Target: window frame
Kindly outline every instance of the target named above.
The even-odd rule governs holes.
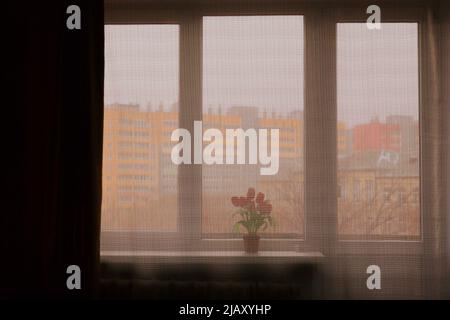
[[[425,182],[423,178],[427,171],[431,169],[433,161],[429,156],[425,157],[422,155],[427,151],[423,146],[423,136],[433,127],[433,123],[427,122],[424,116],[424,112],[428,96],[427,89],[424,85],[430,76],[429,71],[425,68],[427,56],[426,37],[427,32],[426,15],[426,5],[420,1],[412,1],[411,5],[402,7],[402,11],[398,9],[398,3],[391,4],[386,0],[387,7],[382,6],[382,22],[387,23],[417,23],[418,31],[418,78],[419,111],[418,109],[419,132],[419,186],[420,216],[421,225],[420,228],[420,239],[396,239],[387,237],[380,239],[357,240],[353,239],[338,239],[337,252],[341,254],[384,254],[407,255],[419,255],[424,253],[426,243],[424,242],[425,234],[432,230],[427,229],[427,225],[425,221],[429,220],[429,208],[425,207],[422,190],[432,190],[430,185]],[[339,23],[367,23],[361,17],[359,13],[364,9],[364,5],[355,3],[344,8],[340,7],[336,7],[336,25]],[[430,160],[425,163],[424,160]]]
[[[418,22],[419,42],[419,97],[420,173],[421,241],[387,240],[339,240],[337,232],[337,207],[338,191],[337,168],[337,127],[336,24],[346,22],[366,22],[367,15],[365,10],[369,4],[356,1],[314,3],[310,0],[294,2],[279,2],[268,0],[255,2],[250,5],[224,1],[210,3],[192,0],[187,2],[177,1],[167,3],[157,0],[130,4],[130,1],[111,1],[105,2],[105,24],[175,24],[179,25],[179,74],[179,126],[192,131],[194,120],[202,120],[202,16],[267,15],[302,15],[304,26],[304,167],[305,227],[303,239],[261,239],[261,250],[318,251],[325,255],[369,253],[380,254],[421,254],[430,242],[424,241],[434,233],[430,215],[440,207],[432,207],[426,197],[432,198],[438,190],[432,185],[432,178],[422,180],[423,174],[432,173],[433,165],[437,160],[432,148],[437,146],[425,146],[423,137],[436,129],[431,117],[424,116],[424,108],[430,100],[429,87],[424,86],[432,71],[424,63],[429,57],[425,35],[428,28],[425,15],[426,1],[410,1],[398,10],[399,3],[392,4],[388,1],[379,1],[382,8],[382,22]],[[178,232],[163,233],[145,232],[140,235],[131,235],[127,232],[102,232],[102,250],[128,250],[132,243],[134,250],[212,250],[242,250],[242,239],[214,239],[201,237],[201,206],[202,182],[201,165],[180,165],[178,169]],[[181,112],[184,107],[191,110],[186,115]],[[429,196],[422,194],[423,189],[431,191]],[[321,92],[318,88],[327,88],[326,92]]]

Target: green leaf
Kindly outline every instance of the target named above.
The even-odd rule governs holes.
[[[245,219],[245,217],[243,213],[239,211],[235,212],[232,216],[232,218],[236,217],[238,215],[243,219]]]
[[[251,232],[251,223],[249,221],[241,220],[236,223],[243,225],[242,226],[249,232]]]

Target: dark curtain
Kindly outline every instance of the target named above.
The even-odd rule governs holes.
[[[448,136],[450,132],[448,128],[448,124],[450,120],[450,2],[441,0],[440,14],[441,26],[441,56],[442,70],[441,77],[442,83],[441,87],[442,95],[442,101],[443,107],[446,112],[444,117],[446,133],[445,133],[447,138],[445,147],[447,151],[445,162],[446,164],[446,190],[449,190],[450,168],[449,154],[450,146],[450,140]],[[443,267],[445,271],[444,275],[445,277],[444,293],[447,298],[450,298],[450,285],[449,287],[450,275],[449,269],[450,263],[450,248],[449,241],[450,219],[448,211],[450,207],[450,197],[446,196],[447,203],[446,222],[446,229],[447,231],[445,239],[445,244],[444,248],[445,252],[446,262]]]
[[[96,296],[98,279],[101,190],[101,165],[102,159],[104,42],[103,1],[76,0],[72,1],[37,1],[29,3],[16,2],[3,5],[2,48],[3,54],[2,64],[4,121],[3,132],[4,184],[5,189],[0,224],[1,264],[0,271],[0,297],[33,297],[84,298]],[[81,269],[81,290],[68,290],[66,286],[66,268],[70,265],[78,265]],[[67,6],[77,4],[81,10],[81,30],[69,30],[66,26]]]

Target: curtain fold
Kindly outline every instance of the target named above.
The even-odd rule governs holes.
[[[424,203],[428,210],[424,211],[423,229],[424,233],[424,250],[423,254],[424,264],[423,279],[424,295],[429,298],[440,298],[444,297],[447,284],[443,281],[447,278],[446,261],[447,254],[446,247],[448,229],[446,225],[447,217],[447,192],[446,185],[447,133],[446,129],[448,125],[447,108],[443,100],[446,91],[442,84],[442,80],[448,77],[444,68],[445,60],[449,58],[441,49],[445,44],[445,40],[441,36],[444,29],[444,21],[441,8],[445,10],[444,3],[434,2],[429,5],[425,17],[424,29],[427,41],[424,45],[422,54],[427,64],[424,68],[424,77],[427,81],[422,84],[423,94],[423,120],[424,130],[429,134],[422,136],[422,151],[429,158],[425,159],[434,165],[423,169],[422,173],[423,177]]]
[[[443,144],[443,148],[446,152],[444,157],[445,175],[443,175],[445,180],[444,185],[446,191],[445,192],[444,201],[446,201],[445,206],[446,209],[443,214],[445,218],[442,225],[445,231],[445,235],[443,245],[444,256],[445,260],[443,264],[444,275],[444,279],[443,283],[448,284],[450,279],[449,268],[450,259],[449,248],[450,250],[448,232],[450,225],[449,213],[450,197],[448,197],[448,193],[450,166],[449,156],[450,140],[448,136],[450,132],[448,128],[448,122],[450,119],[450,59],[450,2],[442,0],[440,2],[440,37],[441,77],[441,97],[442,109],[444,113],[443,119],[444,123],[443,126],[444,134],[446,138]],[[447,299],[450,297],[450,289],[448,285],[443,285],[443,293]]]

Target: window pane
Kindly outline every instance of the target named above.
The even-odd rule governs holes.
[[[103,176],[102,231],[176,231],[177,221],[177,168],[170,159],[171,145],[170,134],[178,125],[178,25],[107,25],[105,29],[105,90]]]
[[[421,224],[420,220],[419,133],[419,94],[418,25],[414,23],[383,23],[380,30],[368,30],[365,23],[339,23],[337,27],[337,75],[338,133],[337,137],[338,153],[338,177],[339,189],[338,210],[339,236],[344,239],[416,239],[420,237]]]
[[[269,166],[260,163],[260,158],[256,159],[257,164],[249,164],[250,156],[249,152],[250,139],[246,139],[246,164],[221,164],[203,165],[202,233],[207,234],[224,234],[231,235],[233,224],[238,220],[231,215],[235,210],[230,200],[231,196],[245,196],[249,187],[253,187],[270,199],[277,224],[276,228],[268,228],[265,233],[304,235],[303,158],[303,16],[232,16],[230,17],[204,17],[203,22],[203,128],[218,128],[225,138],[227,129],[255,129],[257,137],[261,138],[260,129],[279,129],[279,166],[275,175],[262,175],[260,168]],[[226,144],[223,149],[227,154],[233,148]],[[269,154],[272,146],[269,142]],[[261,145],[257,149],[261,153]]]

